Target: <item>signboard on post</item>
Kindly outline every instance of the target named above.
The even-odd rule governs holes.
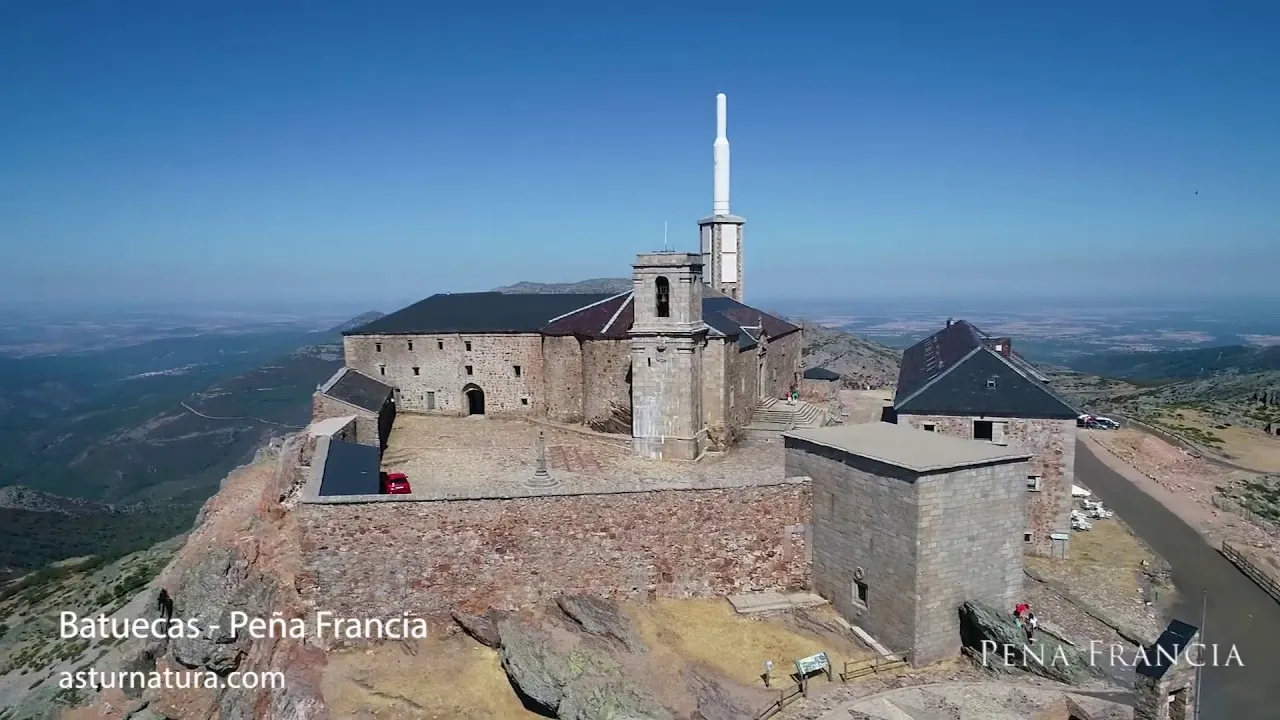
[[[796,660],[795,662],[798,674],[803,677],[815,672],[822,671],[830,675],[831,670],[830,663],[827,653],[822,652],[811,656]]]

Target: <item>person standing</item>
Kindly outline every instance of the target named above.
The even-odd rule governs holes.
[[[1029,612],[1026,625],[1027,638],[1029,643],[1034,644],[1034,638],[1035,632],[1038,626],[1038,621],[1034,614]]]

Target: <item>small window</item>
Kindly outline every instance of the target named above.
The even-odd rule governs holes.
[[[522,377],[522,367],[519,365],[513,365],[513,371],[515,377]]]
[[[979,440],[993,440],[993,421],[974,421],[973,438]]]
[[[997,379],[993,377],[986,380],[986,386],[988,390],[993,390],[997,388]]]
[[[521,400],[521,404],[525,406],[529,405],[529,399],[526,397],[522,397]]]
[[[427,410],[436,410],[436,393],[433,391],[428,391],[426,394]]]
[[[729,399],[730,407],[732,408],[736,407],[735,400],[735,389],[730,387],[730,395]]]
[[[414,347],[413,341],[409,340],[411,341],[407,341],[407,348],[409,351],[413,351]]]
[[[868,605],[869,588],[867,584],[862,581],[854,580],[854,603],[864,606]]]
[[[1042,490],[1042,476],[1038,475],[1029,475],[1027,478],[1027,490],[1030,491],[1038,492]]]
[[[386,374],[386,366],[382,364],[380,364],[379,366],[378,364],[379,374],[385,376]]]
[[[473,375],[473,367],[474,366],[468,365],[466,366],[465,367],[465,374],[469,376]]]
[[[465,341],[465,350],[469,352],[470,351],[472,350],[472,343],[469,341]]]
[[[651,367],[652,365],[652,358],[646,358],[647,366]]]
[[[375,343],[375,352],[379,352],[378,353],[382,352],[382,343],[378,342],[379,343]]]
[[[414,376],[419,376],[420,374],[420,368],[416,366],[412,368],[412,372]]]
[[[655,291],[656,311],[657,317],[665,318],[670,316],[670,290],[668,278],[659,276],[655,281]]]
[[[923,424],[923,430],[929,432],[936,432],[936,425],[931,423]]]
[[[444,349],[444,344],[442,340],[438,340],[437,343],[437,347],[440,351]]]
[[[1033,536],[1031,532],[1025,532],[1024,535],[1024,542],[1028,543],[1032,542],[1032,538]]]

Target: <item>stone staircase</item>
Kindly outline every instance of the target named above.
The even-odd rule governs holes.
[[[793,405],[783,400],[772,398],[760,401],[746,430],[751,434],[776,434],[799,428],[812,428],[824,426],[828,421],[828,415],[825,409],[799,399]]]

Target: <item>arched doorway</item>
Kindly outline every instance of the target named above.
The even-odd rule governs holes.
[[[468,415],[485,415],[485,395],[483,390],[478,386],[474,384],[469,384],[463,388],[465,404]]]

